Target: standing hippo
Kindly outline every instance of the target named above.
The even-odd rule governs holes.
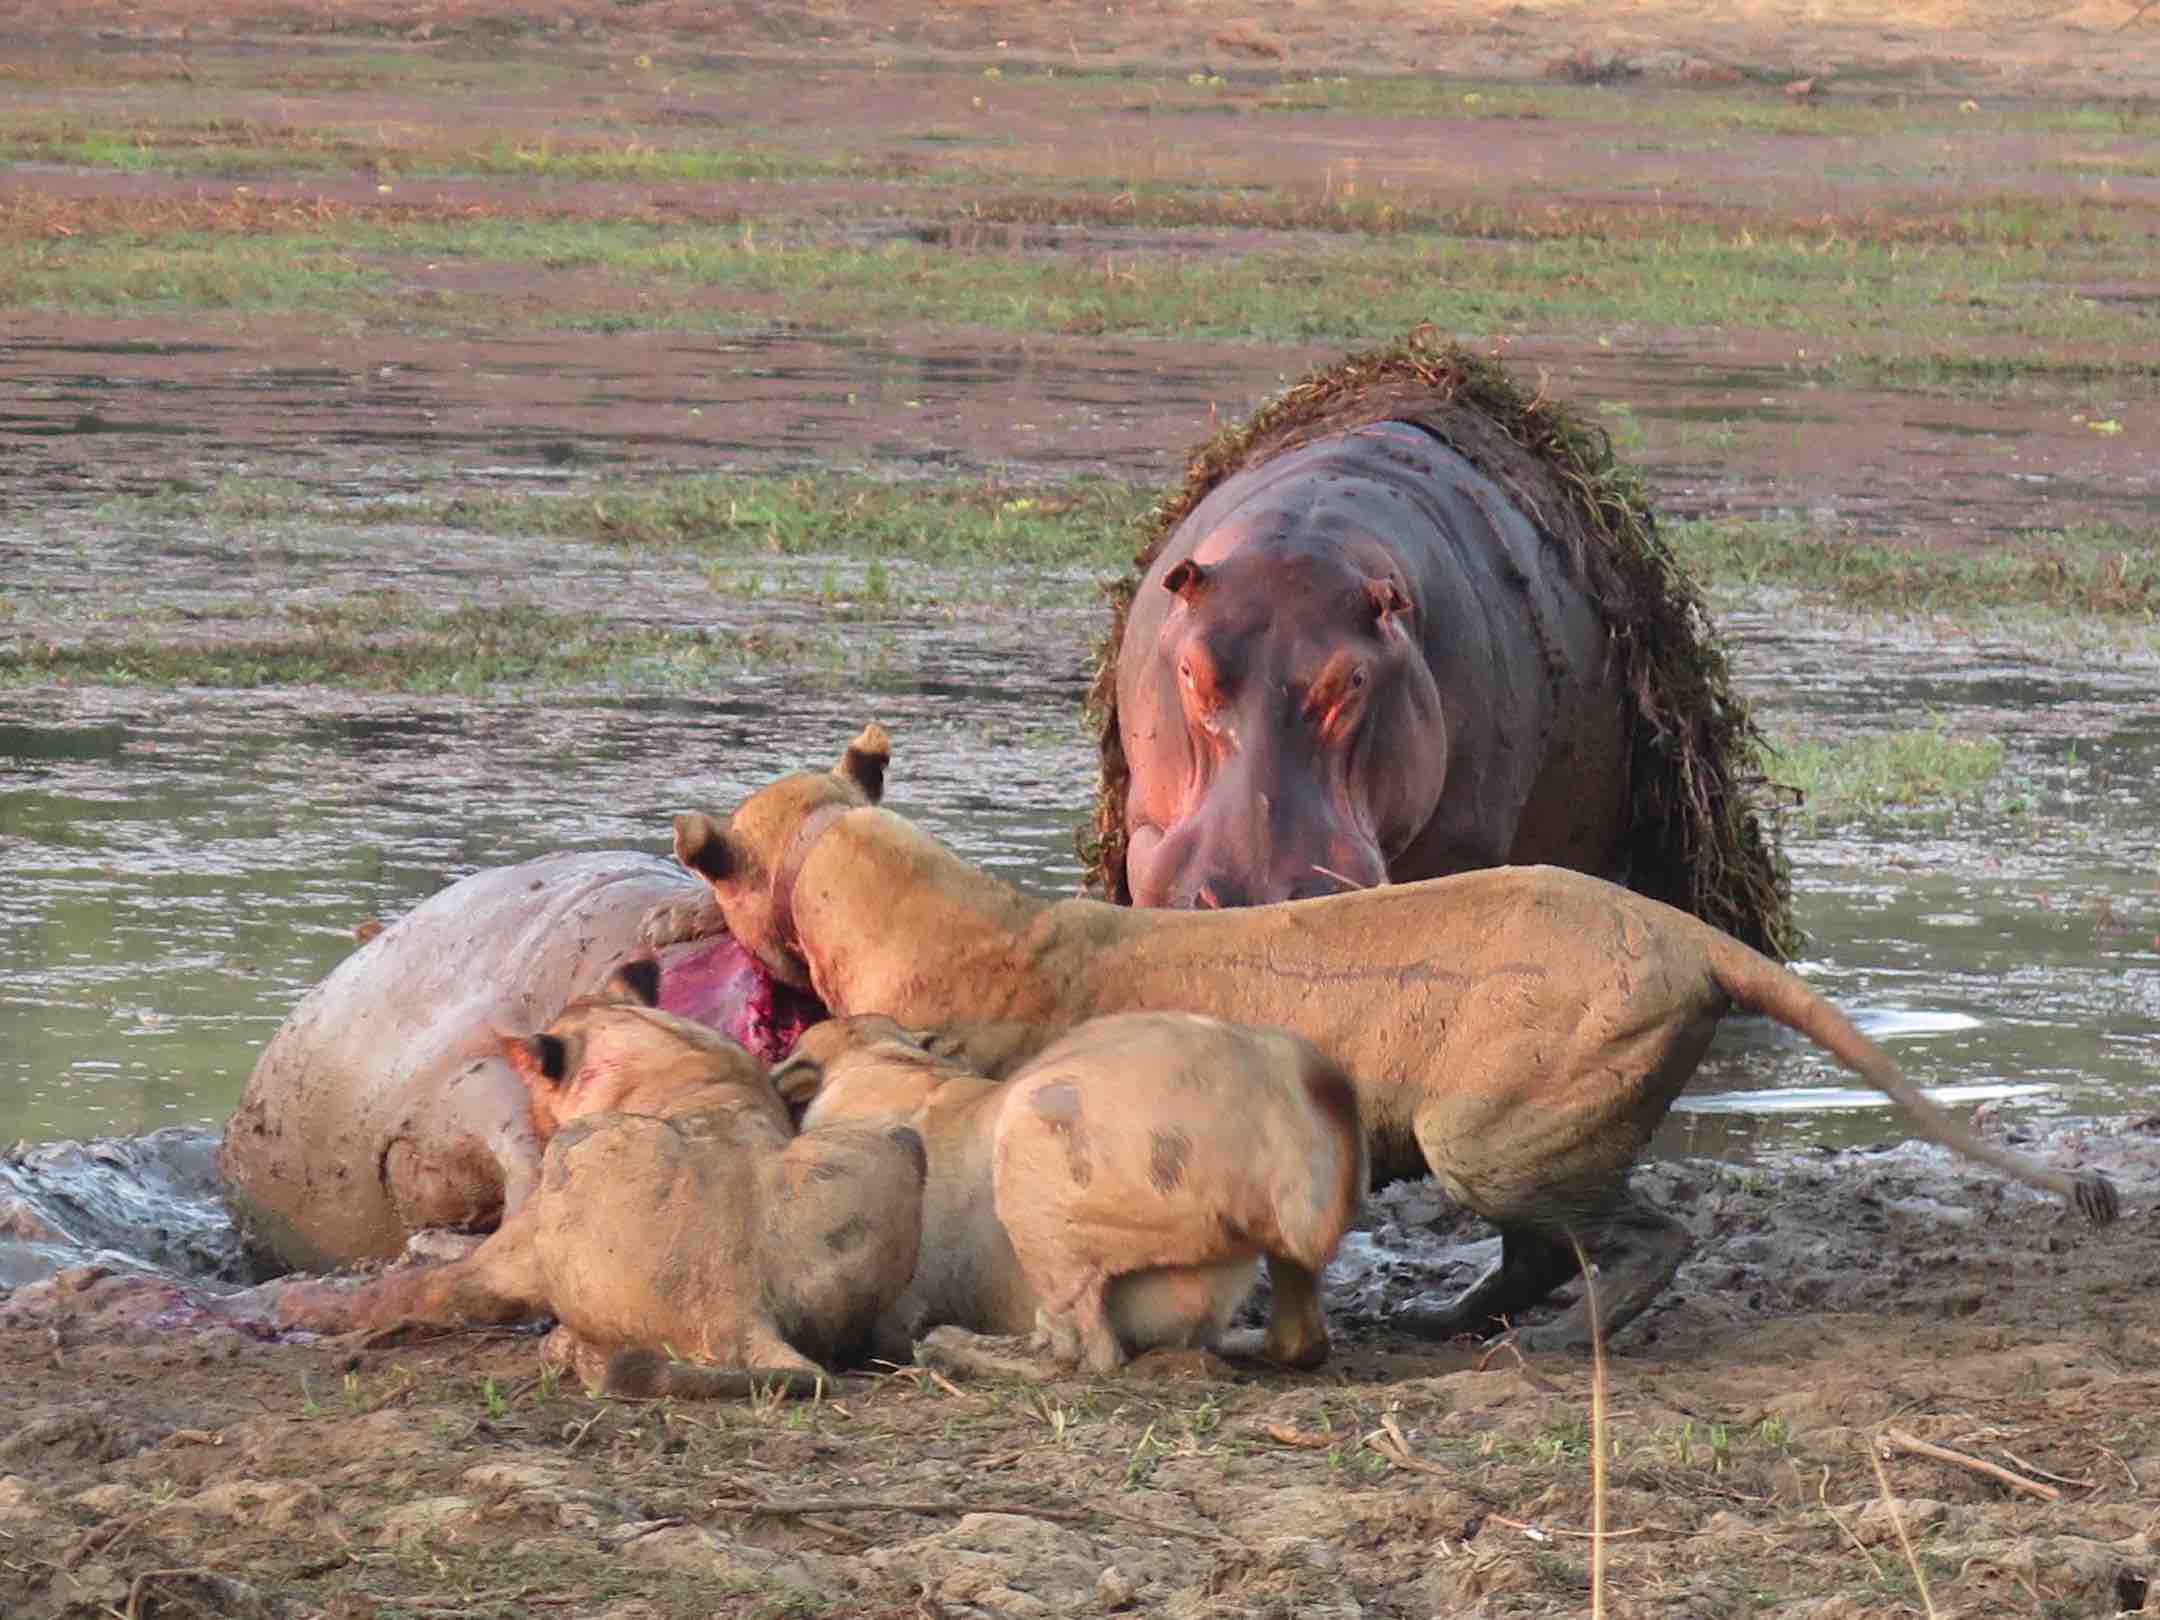
[[[639,922],[650,911],[697,901],[706,886],[671,862],[638,852],[562,853],[475,874],[451,885],[366,941],[309,992],[266,1047],[224,1135],[218,1163],[230,1200],[255,1246],[288,1265],[313,1271],[397,1255],[414,1232],[435,1228],[488,1229],[525,1201],[537,1177],[543,1150],[533,1131],[526,1088],[501,1053],[498,1032],[542,1028],[573,1001],[596,991],[616,965],[640,951]],[[725,1032],[768,1063],[786,1054],[803,1025],[823,1014],[813,999],[781,986],[725,932],[672,945],[660,953],[662,1009]]]
[[[1492,361],[1414,345],[1352,359],[1304,383],[1196,455],[1183,498],[1164,510],[1117,612],[1093,693],[1103,757],[1096,872],[1111,898],[1144,906],[1235,906],[1306,897],[1505,864],[1557,864],[1611,879],[1696,913],[1775,955],[1790,943],[1787,879],[1747,800],[1755,731],[1725,683],[1724,661],[1695,594],[1674,568],[1639,494],[1601,443],[1542,398],[1522,396]]]

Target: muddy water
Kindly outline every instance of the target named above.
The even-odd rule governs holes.
[[[0,432],[15,440],[18,477],[0,491],[0,512],[213,483],[236,472],[285,477],[337,498],[562,485],[592,472],[624,479],[695,468],[812,474],[855,466],[896,477],[969,473],[1022,481],[1099,475],[1168,483],[1191,445],[1311,367],[1340,359],[1340,347],[1031,336],[1010,339],[817,332],[661,333],[605,341],[583,333],[361,340],[309,333],[324,365],[290,366],[291,334],[229,335],[211,342],[177,323],[168,342],[144,341],[135,322],[72,337],[0,342]],[[2013,398],[1836,386],[1787,341],[1765,339],[1703,350],[1652,343],[1516,343],[1509,354],[1524,375],[1544,373],[1602,423],[1651,480],[1664,513],[1801,520],[1826,533],[1970,541],[1974,533],[2043,533],[2090,524],[2149,526],[2160,504],[2160,457],[2140,434],[2096,435],[2087,418],[2148,416],[2145,383],[2022,385]],[[1108,239],[1071,230],[1068,251],[1093,253]]]
[[[399,912],[458,875],[558,847],[657,848],[676,809],[725,806],[780,769],[825,758],[873,713],[896,734],[893,803],[1038,892],[1069,893],[1078,879],[1072,829],[1093,788],[1091,761],[1073,715],[1085,675],[1086,614],[1048,607],[982,627],[857,624],[884,654],[861,670],[747,669],[707,695],[492,701],[250,693],[28,690],[0,695],[0,1141],[122,1134],[221,1118],[237,1097],[257,1049],[298,995],[349,950],[354,923]],[[2160,1072],[2160,884],[2150,783],[2160,771],[2160,724],[2148,669],[2047,661],[2008,643],[1912,644],[1836,623],[1794,625],[1767,611],[1731,614],[1738,661],[1774,730],[1823,734],[1936,723],[1959,735],[2000,735],[2010,762],[1985,804],[1958,812],[1799,830],[1793,840],[1810,978],[1893,1046],[1923,1082],[2044,1112],[2136,1112]],[[1673,1127],[1674,1144],[1723,1151],[1896,1129],[1799,1041],[1744,1020],[1731,1025]]]
[[[685,806],[725,807],[784,767],[823,762],[872,714],[896,735],[890,803],[1028,888],[1059,895],[1077,884],[1072,831],[1093,790],[1093,764],[1075,716],[1095,625],[1084,584],[901,573],[904,596],[991,605],[950,616],[920,607],[881,620],[861,603],[846,635],[863,656],[747,666],[705,692],[488,700],[279,693],[24,689],[0,697],[0,1142],[136,1136],[166,1126],[214,1127],[235,1103],[257,1051],[297,997],[350,949],[354,923],[399,912],[463,873],[558,848],[662,848],[670,815]],[[1965,810],[1797,829],[1790,841],[1810,946],[1803,969],[1944,1097],[2036,1117],[2143,1114],[2160,1075],[2160,880],[2150,784],[2160,772],[2160,724],[2150,665],[1976,638],[1919,641],[1767,607],[1739,605],[1726,616],[1750,690],[1775,734],[1838,734],[1938,723],[1954,734],[2001,736],[2009,766],[1983,803]],[[1772,1149],[1895,1138],[1899,1120],[1801,1042],[1758,1020],[1731,1020],[1660,1141],[1663,1151],[1744,1157]],[[60,1211],[60,1230],[198,1265],[214,1218],[171,1190],[199,1184],[205,1137],[172,1132],[146,1172],[125,1154],[87,1160],[104,1205]],[[404,562],[387,541],[370,554],[370,578],[395,586],[405,568],[500,578],[504,560],[465,540],[455,564],[417,532]],[[552,586],[614,611],[639,594],[615,560],[568,549]],[[706,618],[814,623],[824,608],[724,594],[672,610]],[[0,1167],[0,1192],[37,1188],[48,1152]],[[46,1174],[79,1188],[85,1166],[63,1149]]]
[[[1847,622],[1801,622],[1767,610],[1725,615],[1765,723],[1775,732],[1836,738],[1872,730],[1939,725],[1954,736],[2002,738],[2008,763],[1979,804],[1952,812],[1880,818],[1809,830],[1790,840],[1802,921],[1813,937],[1802,968],[1946,1101],[2002,1099],[2004,1109],[2040,1115],[2144,1114],[2160,1094],[2160,861],[2154,858],[2160,719],[2151,664],[2098,652],[2089,659],[2003,639],[1872,634]],[[1897,1127],[1873,1096],[1848,1089],[1839,1070],[1784,1032],[1751,1020],[1730,1023],[1664,1135],[1668,1147],[1723,1153],[1820,1141],[1870,1140]]]

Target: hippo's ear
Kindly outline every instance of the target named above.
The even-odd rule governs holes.
[[[715,882],[724,881],[735,875],[741,865],[725,831],[710,817],[698,811],[676,816],[674,824],[674,854],[681,865]]]
[[[1162,587],[1190,603],[1205,585],[1208,578],[1206,568],[1188,557],[1174,565],[1163,575]]]
[[[1412,604],[1393,579],[1374,579],[1366,581],[1367,593],[1377,622],[1385,626],[1390,619],[1397,616],[1408,617],[1414,610]]]
[[[833,770],[833,774],[856,785],[873,805],[881,801],[885,774],[890,760],[890,740],[881,726],[873,721],[851,742]]]
[[[604,986],[605,991],[612,996],[633,1001],[648,1008],[659,1006],[660,966],[656,958],[647,956],[632,959],[621,964],[611,973]]]
[[[817,1059],[798,1051],[784,1060],[771,1071],[772,1082],[779,1096],[792,1109],[799,1109],[813,1099],[823,1083],[823,1066]]]
[[[529,1090],[551,1089],[562,1083],[568,1071],[566,1043],[559,1037],[544,1033],[525,1037],[497,1034],[502,1053]]]

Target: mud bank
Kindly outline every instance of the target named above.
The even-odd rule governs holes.
[[[271,1341],[247,1324],[269,1295],[86,1267],[16,1289],[0,1303],[0,1349],[12,1371],[0,1407],[0,1611],[34,1620],[113,1614],[335,1616],[562,1614],[598,1620],[737,1615],[1526,1615],[1581,1613],[1589,1593],[1589,1371],[1579,1360],[1410,1342],[1386,1330],[1388,1304],[1455,1283],[1481,1258],[1422,1188],[1381,1194],[1327,1287],[1340,1351],[1317,1376],[1258,1376],[1183,1358],[1030,1390],[895,1373],[813,1405],[664,1406],[591,1399],[537,1376],[538,1335],[500,1332],[394,1345]],[[2160,1272],[2160,1136],[2149,1123],[2061,1129],[2028,1146],[2117,1168],[2131,1207],[2121,1226],[2095,1235],[1922,1149],[1799,1155],[1747,1168],[1693,1160],[1646,1167],[1648,1189],[1689,1224],[1701,1244],[1674,1294],[1617,1345],[1610,1375],[1607,1595],[1614,1613],[1919,1613],[1919,1597],[1865,1448],[1893,1429],[1991,1463],[2027,1486],[1900,1451],[1884,1465],[1919,1566],[1943,1608],[2037,1599],[2052,1613],[2135,1610],[2155,1569],[2160,1469],[2160,1336],[2142,1303]]]

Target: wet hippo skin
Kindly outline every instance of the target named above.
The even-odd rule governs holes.
[[[640,951],[639,922],[649,910],[696,898],[699,883],[671,862],[635,852],[561,853],[472,875],[438,893],[361,946],[306,995],[264,1050],[224,1135],[219,1162],[230,1200],[254,1247],[285,1265],[316,1270],[397,1255],[414,1232],[432,1228],[490,1229],[529,1194],[541,1160],[524,1089],[501,1055],[496,1034],[540,1030],[570,1002],[597,989],[615,965]],[[723,933],[670,945],[661,954],[663,1008],[722,1030],[768,1061],[784,1054],[816,1005],[774,984],[752,958]]]

